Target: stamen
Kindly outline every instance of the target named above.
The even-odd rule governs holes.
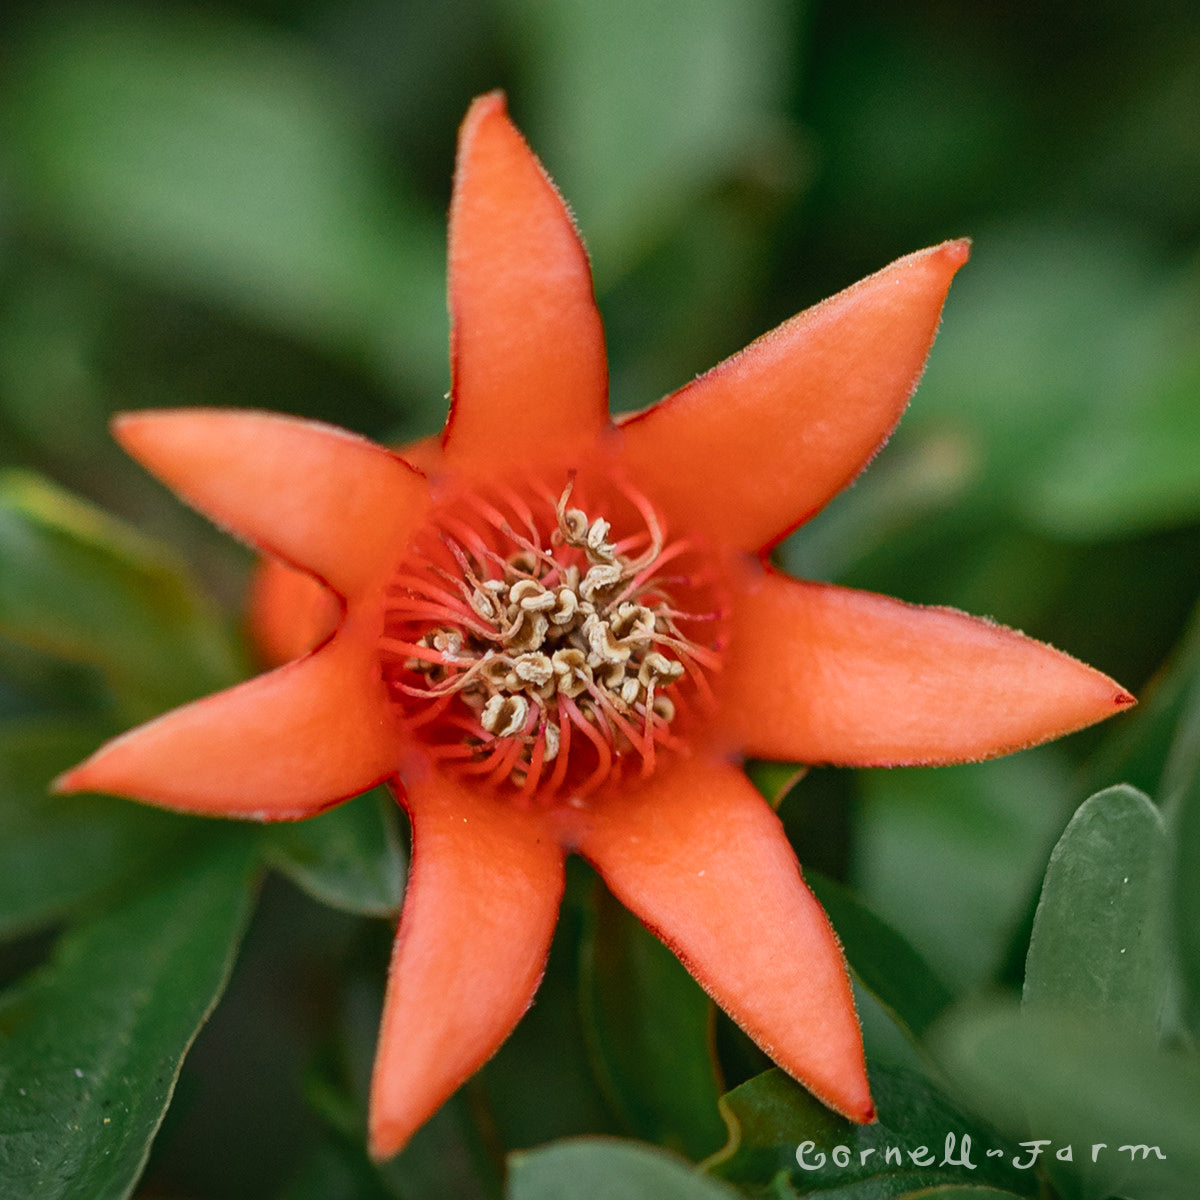
[[[596,768],[586,782],[582,790],[586,793],[606,779],[611,768],[612,758],[609,741],[600,735],[592,723],[585,719],[579,709],[571,699],[563,697],[560,701],[560,705],[565,711],[570,723],[575,725],[596,748],[598,752],[598,762]]]
[[[597,489],[612,502],[604,513],[594,511],[595,495],[571,471],[557,496],[542,482],[471,493],[436,512],[395,573],[386,592],[380,665],[388,691],[405,721],[434,759],[521,805],[577,802],[633,766],[643,779],[655,771],[660,751],[680,748],[672,725],[695,721],[713,701],[707,674],[719,668],[725,608],[714,568],[687,537],[666,540],[662,519],[644,495],[608,482]],[[702,643],[693,636],[693,621],[707,631]],[[666,563],[676,564],[670,577],[661,572]]]

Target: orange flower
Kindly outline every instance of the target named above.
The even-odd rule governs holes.
[[[415,858],[394,952],[371,1095],[371,1150],[389,1156],[495,1051],[529,1005],[542,973],[561,896],[565,853],[580,852],[623,902],[668,943],[708,992],[778,1063],[830,1107],[860,1123],[874,1118],[849,980],[836,937],[804,882],[780,823],[738,767],[744,755],[812,763],[927,764],[980,759],[1057,736],[1108,716],[1133,698],[1095,670],[1019,634],[958,613],[781,576],[764,552],[850,481],[895,425],[923,367],[950,280],[969,252],[960,240],[911,255],[790,321],[654,407],[614,423],[608,415],[605,352],[586,256],[561,198],[507,117],[501,94],[476,100],[462,130],[450,222],[453,400],[443,435],[397,454],[329,426],[262,413],[194,410],[125,415],[114,424],[123,447],[196,507],[282,563],[258,591],[259,622],[271,654],[294,660],[235,688],[172,712],[109,743],[59,781],[60,789],[114,792],[188,812],[269,820],[307,817],[386,779],[411,817]]]

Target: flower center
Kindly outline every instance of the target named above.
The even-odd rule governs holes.
[[[389,584],[381,653],[383,679],[410,732],[445,766],[528,802],[584,797],[633,765],[643,777],[652,773],[661,751],[679,748],[681,730],[712,707],[712,693],[706,674],[718,668],[726,608],[715,570],[691,539],[669,538],[662,518],[642,495],[608,481],[587,485],[573,471],[559,494],[541,487],[468,493],[433,513]]]

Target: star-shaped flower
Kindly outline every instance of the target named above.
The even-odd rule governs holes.
[[[398,454],[329,426],[257,412],[182,410],[122,416],[114,427],[125,448],[196,507],[285,565],[265,605],[276,648],[312,651],[246,683],[174,711],[109,743],[59,781],[60,789],[113,792],[189,812],[269,820],[306,817],[386,780],[412,819],[414,858],[390,975],[371,1095],[371,1150],[389,1156],[495,1051],[529,1005],[545,965],[570,850],[591,862],[615,894],[674,950],[707,991],[777,1063],[836,1111],[862,1123],[874,1118],[850,984],[835,933],[807,888],[779,821],[739,768],[743,757],[857,765],[949,763],[1005,753],[1103,719],[1133,699],[1109,679],[1051,648],[978,618],[780,575],[764,555],[852,479],[893,428],[923,368],[950,280],[969,252],[959,240],[911,255],[790,321],[647,411],[613,422],[608,413],[605,351],[585,252],[559,195],[507,117],[502,95],[476,100],[463,126],[450,220],[453,402],[443,435]],[[290,602],[302,577],[318,602]]]

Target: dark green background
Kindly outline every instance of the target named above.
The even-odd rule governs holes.
[[[362,1155],[363,1100],[393,909],[402,890],[404,832],[388,799],[374,795],[309,825],[262,831],[171,817],[113,801],[47,799],[45,782],[109,734],[249,670],[237,616],[250,559],[125,460],[106,433],[112,411],[160,405],[247,405],[320,417],[392,442],[436,430],[446,405],[444,225],[457,126],[472,96],[497,86],[574,210],[592,255],[611,352],[614,405],[644,406],[796,311],[913,249],[962,234],[975,238],[923,383],[899,432],[865,477],[779,550],[789,571],[990,615],[1089,661],[1141,695],[1141,708],[1106,727],[995,763],[936,771],[812,771],[780,808],[803,863],[846,885],[819,884],[863,987],[863,1020],[885,1127],[916,1143],[985,1118],[1011,1139],[1159,1141],[1172,1155],[1166,1174],[1051,1169],[1063,1197],[1187,1197],[1200,1104],[1194,1037],[1200,1000],[1200,646],[1192,625],[1200,568],[1200,13],[1191,3],[789,3],[782,0],[437,0],[6,6],[0,20],[0,616],[0,934],[0,1195],[128,1196],[184,1051],[241,946],[227,994],[186,1061],[139,1194],[148,1197],[410,1198],[495,1195],[508,1152],[587,1132],[639,1138],[701,1159],[723,1143],[714,1098],[726,1086],[743,1141],[702,1180],[632,1144],[568,1142],[515,1161],[508,1186],[516,1199],[601,1195],[718,1196],[735,1186],[783,1197],[819,1183],[787,1170],[803,1137],[847,1137],[720,1021],[711,1058],[707,1003],[676,965],[576,869],[542,998],[511,1041],[396,1164],[377,1172]],[[852,1196],[897,1196],[962,1179],[864,1179]],[[65,1081],[39,1109],[23,1083],[60,1060]],[[1006,1196],[1037,1181],[1012,1172],[989,1182]],[[1143,791],[1108,792],[1067,825],[1087,795],[1124,781]],[[1132,863],[1138,887],[1111,891]]]

